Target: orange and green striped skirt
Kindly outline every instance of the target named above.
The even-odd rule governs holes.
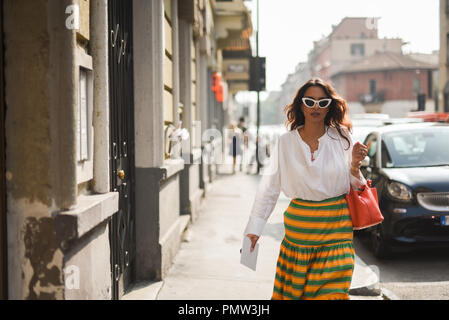
[[[349,299],[349,292],[354,266],[353,229],[345,195],[320,201],[309,201],[298,199],[292,199],[284,214],[285,235],[280,247],[280,253],[278,258],[272,300],[308,300]]]

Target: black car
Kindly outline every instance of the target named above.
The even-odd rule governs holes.
[[[435,123],[411,123],[407,124],[393,125],[375,129],[365,138],[364,143],[369,149],[367,157],[363,162],[361,170],[366,178],[372,180],[372,186],[377,189],[380,208],[385,220],[379,225],[366,230],[370,234],[371,242],[374,253],[377,257],[387,257],[396,246],[417,248],[423,246],[449,246],[449,124]]]

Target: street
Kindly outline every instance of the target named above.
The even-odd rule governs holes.
[[[415,250],[408,252],[396,252],[392,258],[384,260],[380,260],[374,257],[370,250],[369,242],[366,236],[357,236],[354,242],[356,250],[356,254],[368,265],[373,265],[379,267],[379,278],[381,288],[385,288],[391,291],[401,299],[412,300],[444,300],[449,299],[449,250],[439,249],[425,249]]]
[[[388,241],[449,243],[449,1],[350,1],[345,6],[336,1],[164,0],[139,1],[121,0],[0,0],[0,300],[178,300],[270,300],[275,283],[283,282],[282,294],[327,298],[349,297],[353,300],[449,299],[449,249],[398,253],[393,259],[377,260],[388,254]],[[327,257],[310,258],[298,247],[300,259],[289,253],[281,254],[279,271],[276,276],[277,262],[284,233],[296,244],[322,244],[330,240],[351,239],[355,218],[332,216],[343,203],[311,205],[326,214],[295,214],[310,207],[298,205],[284,226],[284,213],[292,201],[282,193],[262,233],[259,218],[252,219],[248,233],[260,233],[257,271],[240,264],[242,241],[262,175],[255,174],[273,159],[278,159],[279,174],[267,189],[266,198],[279,185],[291,197],[320,200],[350,191],[343,165],[347,163],[353,188],[360,172],[376,192],[384,220],[375,233],[373,251],[363,237],[355,238],[355,262],[350,242],[311,251]],[[341,148],[331,133],[336,130],[343,136],[348,128],[355,143]],[[276,143],[279,137],[287,132],[290,143]],[[240,170],[241,157],[253,167]],[[291,42],[290,31],[300,33]],[[368,208],[378,209],[372,198]],[[366,219],[365,209],[357,212]],[[336,253],[340,245],[346,252]]]
[[[241,243],[242,233],[250,211],[259,179],[257,175],[247,175],[238,172],[235,176],[228,174],[222,175],[209,193],[209,199],[204,206],[199,220],[189,228],[173,266],[163,284],[156,299],[172,299],[201,300],[208,299],[227,300],[234,299],[269,299],[272,291],[272,285],[279,245],[283,236],[283,210],[288,206],[289,200],[281,194],[275,209],[267,224],[260,241],[259,259],[256,273],[239,264],[239,250]],[[406,300],[442,300],[449,299],[449,252],[441,249],[429,250],[416,250],[409,252],[397,252],[392,259],[379,260],[372,254],[367,236],[359,234],[353,239],[357,257],[374,270],[378,269],[380,288],[391,293],[393,297]],[[351,299],[369,299],[369,297],[351,296]],[[370,299],[382,299],[377,296]]]
[[[208,198],[203,205],[199,219],[191,225],[184,237],[181,247],[167,276],[161,285],[156,299],[163,300],[253,300],[266,300],[271,298],[276,263],[279,251],[279,246],[283,236],[283,212],[288,205],[290,200],[281,194],[273,213],[270,218],[259,241],[260,245],[257,268],[255,272],[239,264],[242,234],[248,219],[252,204],[260,177],[239,172],[235,175],[228,174],[231,170],[225,168],[220,170],[222,175],[208,192]],[[351,300],[383,300],[381,295],[375,296],[351,296]],[[366,274],[366,268],[356,262],[357,274],[363,278]],[[128,299],[149,299],[144,295],[130,295]],[[353,283],[366,281],[369,279],[357,279],[353,279]]]
[[[253,271],[239,264],[242,235],[250,210],[259,178],[256,176],[237,173],[235,176],[228,174],[221,176],[208,192],[208,197],[201,210],[200,217],[190,228],[159,293],[157,299],[162,300],[172,299],[191,300],[232,300],[270,299],[272,291],[273,279],[282,231],[282,209],[288,204],[288,200],[280,199],[261,239],[259,253],[257,271]]]

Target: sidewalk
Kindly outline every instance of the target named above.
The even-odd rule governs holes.
[[[221,174],[214,183],[201,210],[199,219],[187,229],[184,235],[184,240],[167,277],[161,282],[145,284],[141,284],[125,297],[125,299],[189,300],[266,300],[271,298],[273,283],[280,244],[283,237],[283,212],[288,205],[290,200],[281,194],[276,207],[266,226],[263,234],[259,240],[260,244],[257,271],[253,271],[240,264],[240,251],[243,232],[247,222],[260,177],[256,175],[248,175],[238,172],[234,175],[226,174],[222,168]],[[385,299],[378,288],[378,278],[376,274],[357,257],[350,294],[353,300],[381,300]]]

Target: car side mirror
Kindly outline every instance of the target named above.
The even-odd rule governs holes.
[[[367,155],[363,161],[362,159],[361,167],[369,167],[370,161],[370,157],[368,156]]]

